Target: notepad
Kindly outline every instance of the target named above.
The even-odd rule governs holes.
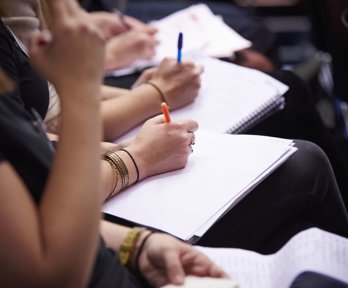
[[[169,284],[162,287],[163,288],[239,288],[238,284],[234,281],[230,279],[215,278],[207,277],[201,277],[187,276],[183,285],[179,285]]]
[[[291,140],[261,136],[243,135],[233,135],[199,130],[196,134],[196,143],[193,148],[194,149],[185,168],[148,178],[128,188],[103,205],[103,212],[146,226],[152,227],[167,232],[180,238],[191,242],[205,233],[227,210],[232,208],[266,177],[287,159],[290,155],[296,151]]]
[[[107,76],[122,76],[140,71],[146,67],[154,66],[158,64],[166,57],[176,58],[177,54],[177,41],[179,33],[182,32],[184,36],[183,54],[190,52],[199,52],[205,55],[213,57],[232,57],[235,51],[241,50],[251,46],[251,42],[241,36],[224,22],[222,18],[214,14],[206,4],[197,4],[178,11],[162,19],[150,23],[158,29],[156,36],[160,43],[156,48],[156,55],[151,59],[147,61],[142,60],[136,61],[126,68],[108,72]]]
[[[225,133],[243,133],[278,110],[282,109],[285,104],[283,94],[288,90],[288,86],[262,72],[256,70],[243,67],[196,53],[190,53],[183,56],[183,60],[189,60],[204,66],[204,72],[201,78],[201,88],[199,94],[194,102],[171,112],[172,120],[193,119],[197,121],[202,129],[210,131]],[[121,140],[135,136],[141,127],[137,127],[116,140]]]
[[[272,255],[263,255],[250,251],[239,249],[213,248],[196,247],[213,260],[217,264],[221,267],[242,287],[273,288],[289,287],[296,276],[305,271],[311,271],[323,274],[339,280],[348,283],[348,239],[333,234],[316,228],[311,228],[297,234],[292,238],[276,253]]]

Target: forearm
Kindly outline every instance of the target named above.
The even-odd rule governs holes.
[[[114,98],[129,92],[129,90],[127,89],[120,88],[116,87],[106,86],[107,85],[102,85],[101,90],[101,98],[102,100],[106,100]]]
[[[107,100],[102,102],[102,113],[104,132],[104,138],[107,140],[113,140],[120,136],[135,126],[143,122],[150,117],[160,113],[161,109],[160,108],[161,99],[157,92],[149,85],[141,85],[128,93],[114,99]]]
[[[87,90],[79,92],[84,99],[82,100],[65,94],[66,102],[62,101],[62,116],[60,142],[48,181],[45,194],[40,205],[40,211],[43,230],[43,240],[47,248],[47,257],[58,261],[57,265],[69,269],[79,267],[81,273],[88,273],[92,266],[97,244],[100,207],[100,174],[99,157],[101,133],[100,129],[99,102],[96,95],[92,96],[87,94],[95,91],[90,92]]]

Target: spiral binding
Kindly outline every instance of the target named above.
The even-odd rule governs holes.
[[[281,110],[284,106],[285,101],[284,97],[280,97],[277,101],[272,101],[274,100],[269,101],[254,111],[250,114],[239,121],[232,127],[226,131],[226,133],[231,134],[240,134],[244,132],[254,126],[258,123],[265,119],[275,112]]]

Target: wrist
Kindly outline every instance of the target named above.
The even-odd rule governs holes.
[[[141,234],[135,246],[134,252],[132,256],[130,264],[130,268],[137,274],[141,275],[140,260],[141,257],[146,249],[146,247],[145,247],[148,242],[149,238],[155,233],[157,232],[149,230],[144,230]]]

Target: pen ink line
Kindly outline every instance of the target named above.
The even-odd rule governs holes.
[[[181,61],[182,55],[183,39],[183,34],[184,33],[180,32],[178,38],[178,47],[177,62],[180,63]]]
[[[168,125],[171,121],[171,119],[169,111],[169,106],[165,103],[167,102],[162,102],[161,105],[162,112],[164,116],[165,121]]]

